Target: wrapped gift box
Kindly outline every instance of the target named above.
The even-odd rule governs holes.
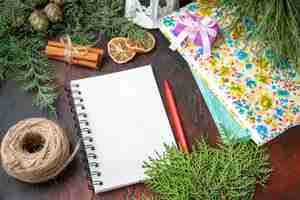
[[[252,139],[259,145],[264,144],[285,131],[289,128],[300,124],[300,80],[299,75],[287,61],[283,60],[281,66],[273,67],[271,63],[274,56],[271,51],[266,48],[261,56],[257,56],[257,42],[245,40],[246,33],[254,29],[255,23],[249,18],[245,18],[244,23],[240,25],[233,31],[229,31],[226,27],[230,26],[233,20],[233,16],[223,8],[200,7],[197,3],[192,3],[178,11],[161,19],[160,31],[173,43],[176,39],[174,30],[180,18],[184,13],[199,14],[203,16],[208,16],[218,21],[221,30],[219,34],[212,50],[212,55],[208,57],[203,56],[203,48],[192,43],[192,41],[187,40],[185,45],[176,49],[187,62],[215,121],[223,139],[226,141],[239,141]]]

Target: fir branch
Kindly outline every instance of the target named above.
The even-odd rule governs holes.
[[[300,45],[300,5],[298,0],[242,0],[244,1],[236,0],[217,0],[223,5],[234,11],[237,23],[234,23],[235,26],[238,23],[243,23],[246,17],[250,17],[256,21],[256,27],[254,31],[249,32],[249,38],[259,39],[260,43],[260,47],[263,48],[266,46],[271,48],[274,53],[274,64],[282,69],[288,67],[283,64],[284,63],[283,59],[288,59],[290,63],[299,69],[300,63],[300,49],[298,48]]]
[[[0,15],[0,37],[2,37],[6,34],[7,34],[9,26],[9,22],[7,18],[8,17],[4,15]]]
[[[82,44],[91,44],[95,43],[95,34],[101,32],[109,39],[112,37],[123,35],[121,29],[132,24],[124,17],[124,10],[125,6],[123,0],[64,0],[64,18],[63,22],[56,24],[52,24],[46,34],[38,34],[31,29],[28,18],[34,9],[42,8],[46,4],[47,0],[0,0],[0,80],[15,79],[21,86],[25,90],[35,94],[34,104],[44,109],[55,111],[55,101],[57,94],[55,87],[53,84],[55,77],[54,70],[45,56],[39,52],[44,48],[49,37],[59,37],[65,34],[69,34],[74,42]]]
[[[43,4],[43,6],[47,4],[48,0],[23,0],[23,3],[29,7],[32,8],[34,8],[38,6],[42,6]]]
[[[123,26],[121,30],[121,34],[125,37],[127,37],[134,41],[142,42],[145,38],[146,31],[143,29],[142,29],[138,26],[132,22],[129,22],[127,26]]]
[[[268,155],[263,148],[259,147],[252,143],[239,144],[235,145],[219,145],[217,149],[210,146],[205,140],[201,140],[196,146],[191,154],[186,154],[181,152],[174,147],[167,147],[167,153],[159,157],[159,159],[152,159],[145,163],[146,175],[150,178],[146,181],[146,185],[156,193],[163,200],[178,200],[187,199],[192,200],[201,199],[224,200],[222,199],[239,200],[251,200],[254,194],[256,188],[256,184],[264,185],[268,179],[271,172],[270,163]]]
[[[55,109],[54,104],[57,97],[57,93],[55,87],[52,83],[54,79],[54,70],[52,66],[51,67],[48,60],[40,51],[45,44],[41,41],[45,41],[41,36],[37,35],[33,35],[29,38],[21,34],[18,36],[9,36],[4,39],[0,40],[0,63],[1,67],[2,67],[0,71],[1,79],[12,79],[16,80],[23,90],[34,93],[34,99],[35,105],[54,113]]]

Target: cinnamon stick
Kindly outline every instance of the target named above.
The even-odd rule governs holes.
[[[100,55],[96,53],[89,52],[85,55],[77,54],[73,54],[72,57],[74,59],[83,60],[91,62],[98,63]],[[60,57],[64,58],[65,56],[65,49],[51,46],[47,46],[45,51],[48,56],[53,56]]]
[[[58,47],[61,48],[65,48],[65,44],[60,42],[52,41],[48,41],[48,46]],[[91,52],[99,54],[102,56],[104,53],[104,51],[102,49],[90,47],[86,47],[89,52]],[[81,47],[78,45],[72,45],[75,47]]]
[[[74,58],[75,59],[73,59],[71,64],[73,64],[85,66],[92,69],[97,69],[97,63],[93,62],[85,61],[87,60],[82,60]],[[56,56],[49,56],[48,54],[48,58],[51,59],[62,61],[65,61],[64,57]]]

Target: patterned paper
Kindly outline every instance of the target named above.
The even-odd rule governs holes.
[[[225,28],[232,24],[233,18],[231,14],[222,8],[203,8],[199,9],[198,4],[192,3],[179,11],[165,17],[161,21],[161,30],[167,38],[171,41],[176,39],[173,32],[180,15],[187,10],[193,13],[199,13],[203,15],[212,17],[217,20],[221,27],[221,32],[215,44],[210,58],[203,58],[203,49],[189,41],[187,46],[178,50],[179,52],[189,64],[196,79],[201,79],[206,83],[209,89],[220,101],[239,123],[241,127],[249,130],[252,139],[258,144],[263,144],[282,133],[289,128],[300,124],[300,80],[299,75],[294,69],[286,60],[282,60],[282,65],[277,67],[272,67],[271,63],[274,56],[267,48],[263,50],[263,56],[256,57],[258,49],[255,41],[246,42],[245,38],[247,32],[254,29],[255,23],[249,18],[245,18],[244,23],[231,32]]]

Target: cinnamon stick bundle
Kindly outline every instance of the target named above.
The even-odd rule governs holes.
[[[71,49],[65,44],[60,42],[52,41],[48,41],[48,44],[45,50],[46,55],[51,59],[68,62],[68,63],[73,64],[79,65],[94,69],[97,69],[97,66],[101,64],[102,58],[104,53],[102,49],[95,48],[89,47],[85,47],[78,45],[72,45]]]

